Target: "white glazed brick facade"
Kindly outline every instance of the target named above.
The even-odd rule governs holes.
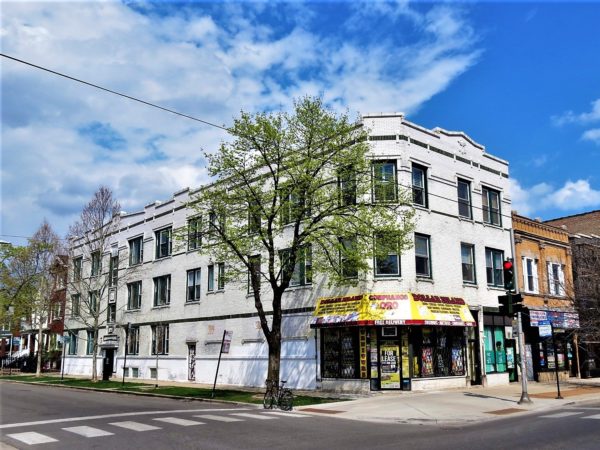
[[[482,306],[497,306],[497,298],[503,290],[488,287],[486,279],[485,247],[502,250],[505,256],[511,256],[510,231],[511,226],[507,163],[486,153],[483,148],[461,133],[425,129],[404,120],[401,114],[363,116],[371,136],[386,136],[386,140],[372,140],[373,159],[396,160],[399,185],[411,189],[411,163],[427,167],[428,208],[417,208],[416,232],[431,236],[431,280],[416,278],[414,248],[407,251],[400,257],[401,277],[377,279],[372,276],[365,283],[353,288],[326,289],[323,280],[315,273],[312,286],[291,288],[285,295],[283,309],[292,312],[285,315],[283,326],[282,367],[281,377],[293,388],[314,389],[320,385],[320,344],[318,331],[310,328],[311,310],[319,297],[364,292],[410,292],[461,297],[475,310]],[[120,252],[129,253],[129,239],[144,236],[143,264],[126,277],[128,282],[142,280],[142,303],[140,311],[127,311],[127,285],[120,286],[117,295],[117,313],[114,333],[121,337],[116,353],[115,376],[122,375],[125,334],[121,326],[128,323],[140,326],[139,355],[127,355],[127,368],[137,368],[139,378],[150,378],[152,369],[156,367],[156,357],[151,354],[151,324],[169,322],[169,354],[158,356],[158,379],[188,381],[188,343],[196,343],[195,382],[213,383],[223,330],[233,331],[230,353],[222,356],[218,384],[263,386],[267,367],[267,347],[255,313],[253,297],[247,294],[246,283],[228,283],[223,291],[207,292],[208,264],[216,263],[200,250],[188,251],[186,242],[174,240],[172,255],[162,259],[155,259],[155,231],[168,226],[176,230],[186,226],[187,220],[197,212],[184,208],[192,193],[187,189],[176,193],[169,202],[148,204],[143,211],[121,216],[122,231],[115,238]],[[486,186],[500,192],[502,227],[483,224],[481,186]],[[460,242],[475,245],[476,285],[465,285],[462,280]],[[471,182],[473,220],[458,219],[457,177]],[[153,277],[171,275],[170,305],[163,307],[153,307]],[[91,356],[85,356],[85,344],[79,344],[77,356],[66,356],[66,373],[90,375],[91,371]],[[201,268],[201,297],[198,303],[186,303],[187,270]],[[444,154],[411,142],[411,139],[442,150]],[[120,272],[126,273],[126,267],[120,266]],[[99,335],[107,335],[106,327]],[[85,329],[78,335],[85,338]]]

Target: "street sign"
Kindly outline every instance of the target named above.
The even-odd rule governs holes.
[[[543,325],[539,325],[539,336],[542,337],[550,337],[552,334],[552,326],[549,324],[545,324]]]

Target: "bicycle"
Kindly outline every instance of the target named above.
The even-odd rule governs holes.
[[[266,409],[273,409],[274,405],[285,411],[291,411],[293,407],[293,392],[288,388],[284,387],[286,380],[281,380],[281,385],[278,387],[272,380],[266,379],[266,390],[263,401],[263,407]]]

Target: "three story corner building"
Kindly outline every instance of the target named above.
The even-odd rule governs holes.
[[[353,288],[328,288],[317,273],[312,273],[309,257],[299,263],[283,300],[282,353],[281,375],[293,388],[340,390],[399,389],[424,389],[465,386],[470,383],[508,383],[511,366],[511,322],[498,313],[498,296],[503,294],[502,261],[512,256],[510,235],[511,223],[507,162],[487,153],[485,148],[461,132],[422,128],[398,113],[364,115],[363,122],[369,130],[374,178],[411,191],[417,218],[413,248],[402,254],[391,254],[384,260],[374,260],[368,280]],[[170,201],[150,203],[140,212],[120,215],[120,230],[112,236],[112,250],[104,255],[106,275],[114,278],[105,300],[106,316],[99,334],[99,350],[105,372],[136,378],[152,378],[213,383],[224,330],[232,333],[229,353],[222,355],[218,384],[263,386],[267,367],[267,347],[247,284],[224,280],[225,266],[203,252],[202,235],[194,229],[197,212],[186,207],[195,192],[188,189],[175,193]],[[68,374],[91,374],[93,345],[85,344],[94,337],[76,316],[86,313],[71,306],[67,326],[70,335],[65,367]],[[90,276],[93,261],[84,259],[77,270],[83,277]],[[181,228],[189,230],[186,240],[173,238]],[[117,255],[120,262],[117,270],[108,263]],[[385,189],[372,195],[390,195],[397,190]],[[70,302],[81,301],[73,295]]]

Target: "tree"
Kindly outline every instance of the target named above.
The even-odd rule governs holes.
[[[32,328],[37,330],[37,338],[38,346],[36,372],[36,376],[41,376],[43,349],[43,336],[44,328],[48,323],[53,302],[54,282],[54,273],[53,268],[60,259],[58,257],[60,253],[60,239],[45,219],[40,227],[29,240],[27,247],[14,247],[7,255],[8,259],[3,262],[3,297],[14,309],[14,318],[26,317]]]
[[[117,290],[117,284],[125,280],[123,266],[116,242],[111,238],[118,232],[120,224],[120,206],[109,187],[101,186],[94,194],[91,200],[84,206],[79,218],[70,228],[69,234],[70,242],[69,255],[72,266],[72,273],[69,289],[71,300],[68,306],[72,320],[68,323],[73,330],[82,327],[89,331],[87,344],[92,356],[92,380],[97,382],[97,361],[99,330],[107,324],[109,318],[116,315],[115,303],[109,303],[109,294],[112,289]]]
[[[206,154],[209,174],[217,179],[215,183],[199,191],[190,204],[199,214],[209,212],[208,219],[202,228],[206,237],[206,247],[215,260],[225,262],[227,278],[240,280],[247,276],[262,330],[268,344],[268,378],[278,384],[280,367],[283,295],[296,277],[301,276],[311,280],[313,272],[324,277],[330,285],[355,285],[365,280],[373,255],[386,258],[391,251],[398,252],[411,245],[413,211],[406,192],[398,189],[395,174],[388,173],[383,164],[372,164],[366,129],[362,125],[350,121],[347,115],[339,115],[327,109],[320,98],[305,97],[295,102],[293,113],[249,114],[242,112],[230,131],[233,141],[222,144],[216,154]]]

